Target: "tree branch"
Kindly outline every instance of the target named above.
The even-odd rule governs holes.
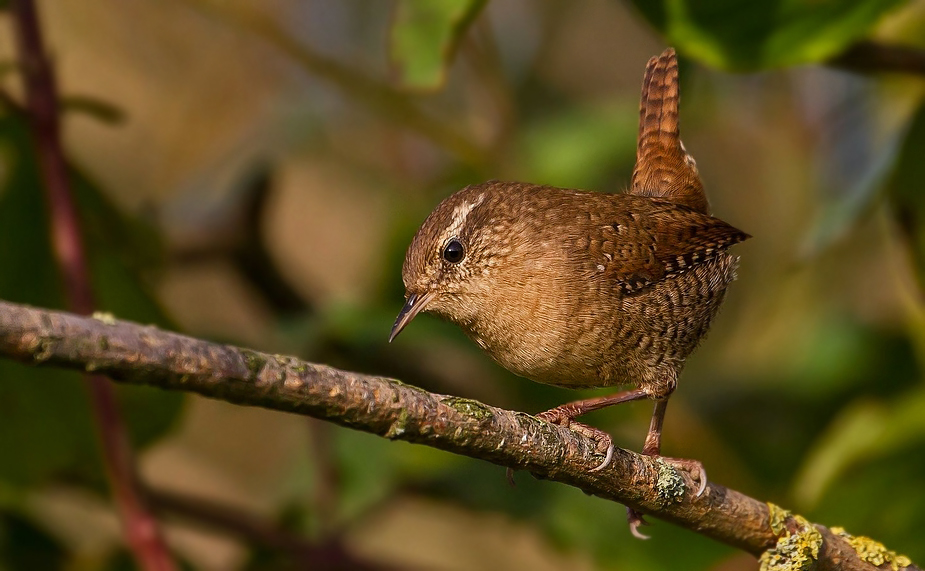
[[[598,473],[589,470],[600,463],[593,442],[565,428],[552,425],[526,414],[499,409],[470,399],[434,394],[390,379],[344,371],[283,356],[212,343],[100,315],[90,318],[0,302],[0,355],[24,362],[103,373],[121,382],[192,392],[242,405],[257,406],[311,416],[392,439],[408,441],[530,472],[541,478],[572,485],[589,494],[612,500],[761,557],[766,569],[783,569],[772,565],[816,553],[818,569],[869,570],[877,568],[867,561],[878,561],[890,568],[918,569],[910,561],[885,550],[884,560],[857,554],[849,537],[712,482],[700,498],[694,496],[690,479],[662,461],[618,448],[611,465]]]

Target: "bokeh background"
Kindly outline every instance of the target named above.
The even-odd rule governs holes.
[[[398,378],[431,390],[533,413],[589,394],[541,386],[504,372],[453,327],[422,316],[391,347],[385,340],[402,302],[401,259],[416,228],[438,201],[466,184],[498,178],[616,192],[626,185],[633,165],[641,79],[647,59],[673,44],[682,58],[682,134],[703,175],[715,214],[755,236],[735,249],[742,259],[739,276],[707,341],[690,360],[666,418],[664,453],[702,460],[712,480],[864,536],[925,563],[925,297],[925,115],[922,74],[859,74],[825,63],[861,40],[925,48],[925,1],[715,1],[513,0],[423,2],[342,0],[48,0],[38,3],[64,102],[64,141],[73,165],[100,307],[121,316],[213,339]],[[758,569],[755,559],[685,530],[653,520],[647,543],[630,537],[622,507],[521,473],[512,489],[497,466],[293,416],[142,388],[119,388],[146,484],[155,490],[171,548],[192,569],[259,569],[304,564],[308,552],[314,568],[425,569]],[[0,568],[131,569],[107,493],[87,398],[76,375],[0,362]],[[23,115],[0,104],[0,298],[61,308],[61,287],[49,248],[39,175]],[[588,417],[626,448],[640,450],[652,406],[637,402]],[[0,1],[0,81],[9,99],[21,101],[9,16]],[[189,505],[219,508],[226,523],[212,523]],[[230,530],[235,517],[252,528]]]

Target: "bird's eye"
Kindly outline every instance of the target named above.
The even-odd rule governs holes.
[[[443,251],[442,255],[445,260],[450,263],[457,264],[461,262],[465,256],[465,251],[463,246],[459,240],[454,238],[446,246]]]

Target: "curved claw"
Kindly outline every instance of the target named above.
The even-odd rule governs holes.
[[[644,534],[639,531],[639,527],[645,525],[649,525],[647,521],[644,520],[642,514],[631,508],[627,508],[627,517],[631,534],[638,539],[643,540],[650,539],[650,536]]]
[[[702,495],[706,489],[707,483],[707,476],[705,470],[701,464],[698,472],[697,477],[700,483],[699,487],[695,495],[698,497],[702,496]]]
[[[611,462],[613,458],[614,454],[614,447],[611,441],[608,446],[605,456],[605,459],[596,467],[589,470],[589,472],[596,472],[602,470],[608,466]]]

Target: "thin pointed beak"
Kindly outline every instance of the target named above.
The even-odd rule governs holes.
[[[399,314],[394,324],[389,337],[390,344],[405,327],[420,311],[424,310],[426,306],[434,296],[435,292],[431,291],[422,295],[416,294],[411,294]]]

